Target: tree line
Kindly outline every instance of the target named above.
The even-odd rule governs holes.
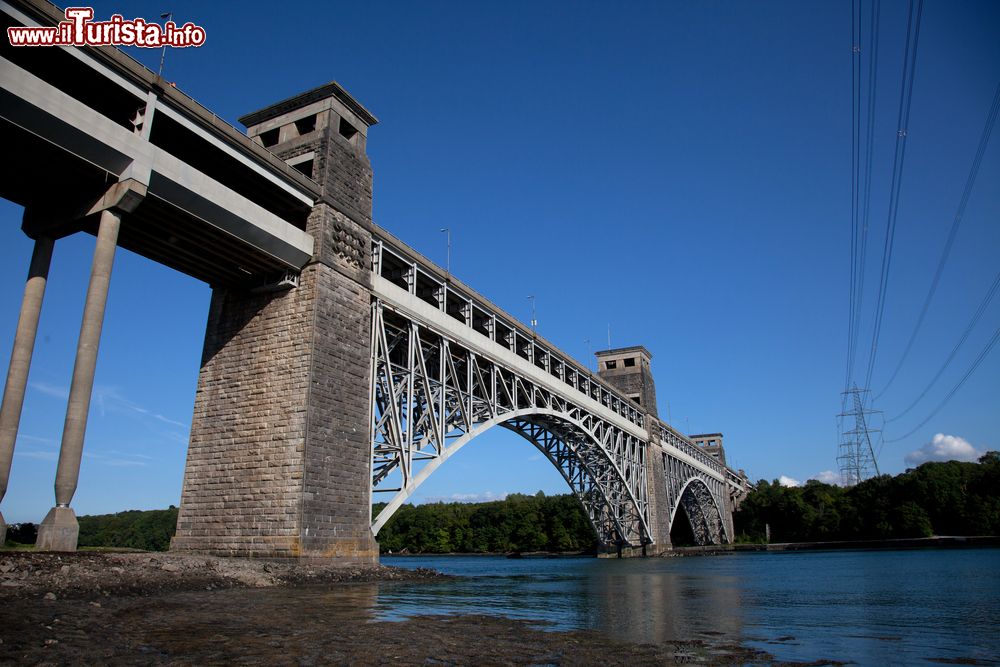
[[[988,452],[976,463],[956,462],[929,462],[895,476],[881,475],[847,488],[826,484],[812,479],[801,487],[786,487],[774,482],[760,481],[733,517],[738,542],[764,542],[768,526],[771,542],[830,541],[928,537],[934,535],[1000,535],[1000,452]]]
[[[382,552],[437,553],[497,553],[543,551],[564,552],[580,552],[596,549],[597,536],[573,494],[548,496],[540,491],[536,495],[513,494],[501,501],[478,503],[434,503],[402,506],[380,532],[378,538]],[[131,548],[154,551],[166,551],[176,528],[177,508],[173,506],[166,510],[128,511],[112,514],[79,517],[79,547]],[[10,525],[7,538],[8,545],[34,544],[37,534],[37,525],[29,523]],[[384,503],[373,506],[373,517],[383,508]]]
[[[547,496],[540,490],[536,495],[510,494],[505,500],[477,503],[432,503],[417,505],[403,505],[379,532],[378,539],[382,553],[501,553],[543,551],[558,552],[578,552],[596,550],[597,536],[575,497],[569,494]],[[377,516],[384,504],[373,506],[373,516]]]
[[[801,487],[785,487],[776,482],[760,481],[743,502],[733,518],[738,542],[764,542],[769,528],[771,542],[823,541],[925,537],[933,535],[1000,535],[1000,452],[988,452],[976,463],[930,462],[896,476],[883,475],[846,488],[811,480]],[[382,553],[446,553],[579,552],[596,550],[597,536],[577,500],[572,494],[546,496],[541,490],[536,495],[510,494],[505,500],[477,503],[434,503],[402,506],[380,531],[378,538]],[[79,517],[79,547],[129,548],[156,551],[167,550],[176,527],[177,507],[165,509]],[[34,544],[38,528],[30,522],[9,526],[7,544]],[[375,517],[385,504],[372,506]]]
[[[178,509],[171,505],[168,509],[143,511],[133,510],[112,514],[100,515],[87,515],[78,517],[79,529],[78,547],[88,547],[128,548],[155,551],[166,551],[176,528],[177,515]],[[37,538],[37,525],[30,523],[12,524],[8,529],[7,543],[12,546],[19,544],[34,544]]]

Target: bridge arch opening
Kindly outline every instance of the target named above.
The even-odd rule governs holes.
[[[728,541],[726,525],[721,511],[707,484],[702,480],[696,477],[689,480],[684,487],[671,517],[670,529],[671,543],[678,547],[690,544],[700,546],[721,544]]]
[[[674,520],[671,522],[669,532],[671,547],[678,547],[697,546],[697,542],[691,521],[685,510],[682,507],[677,513]]]
[[[584,424],[554,410],[545,408],[529,408],[503,414],[483,422],[448,446],[440,455],[429,461],[400,489],[373,520],[372,529],[376,535],[395,513],[436,470],[465,446],[494,427],[499,427],[516,434],[531,444],[554,466],[573,493],[598,537],[603,544],[620,546],[639,543],[647,539],[644,529],[637,535],[641,510],[638,501],[624,484],[614,484],[615,473],[596,451],[601,447],[599,440]]]

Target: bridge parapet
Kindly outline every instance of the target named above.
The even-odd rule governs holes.
[[[691,439],[675,430],[668,424],[657,420],[656,424],[661,442],[676,448],[715,472],[720,478],[724,476],[724,467],[712,457],[705,453],[702,449],[695,445]]]
[[[373,235],[373,275],[388,281],[450,317],[456,322],[482,335],[548,374],[552,382],[581,393],[615,413],[645,433],[645,411],[611,385],[526,327],[487,299],[454,279],[401,243],[389,240],[387,233],[380,238]]]

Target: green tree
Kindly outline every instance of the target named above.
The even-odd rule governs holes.
[[[416,506],[403,505],[377,535],[382,552],[440,553],[455,552],[472,553],[552,550],[569,551],[594,548],[596,536],[577,499],[571,495],[548,496],[540,492],[533,495],[513,494],[505,500],[480,503],[435,503]],[[374,516],[382,507],[373,507]]]
[[[929,462],[896,476],[884,475],[867,480],[847,489],[810,481],[802,487],[786,488],[775,482],[761,481],[742,503],[734,518],[738,541],[763,541],[765,525],[770,525],[773,541],[848,540],[927,536],[932,535],[1000,535],[1000,453],[990,451],[980,458],[979,463],[951,462]]]
[[[167,550],[176,528],[178,510],[174,505],[165,510],[127,511],[114,514],[84,516],[78,517],[79,529],[78,545],[83,546],[131,548],[155,551],[163,551]]]

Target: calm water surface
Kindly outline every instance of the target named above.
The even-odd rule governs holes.
[[[383,564],[404,567],[428,567],[465,578],[442,582],[405,584],[380,588],[375,607],[376,615],[388,620],[424,614],[483,613],[550,622],[556,629],[595,629],[623,640],[647,643],[688,638],[735,641],[766,650],[782,660],[834,659],[865,664],[911,664],[973,659],[982,664],[1000,664],[1000,548],[979,549],[746,553],[709,557],[608,560],[590,558],[510,559],[499,557],[382,557]]]

